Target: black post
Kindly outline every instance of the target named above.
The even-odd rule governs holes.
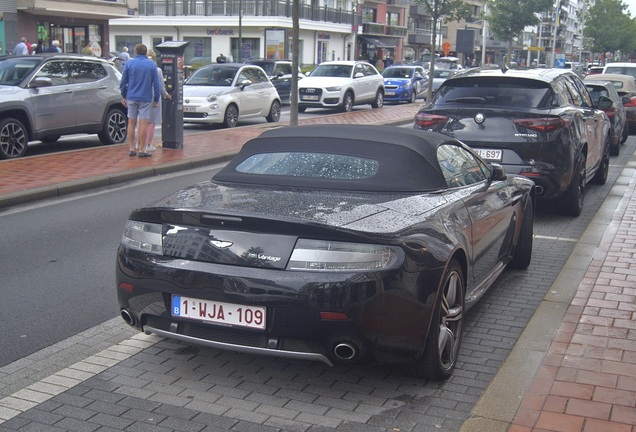
[[[185,49],[189,42],[181,41],[167,41],[155,47],[161,54],[161,68],[163,73],[166,90],[171,96],[171,99],[166,99],[162,100],[162,148],[183,149],[183,83],[185,78],[184,71],[184,61],[183,56]]]

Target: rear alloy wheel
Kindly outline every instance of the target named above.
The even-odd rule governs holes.
[[[224,126],[228,128],[232,128],[237,126],[238,122],[238,117],[239,115],[237,106],[231,103],[227,108],[225,113],[224,120]]]
[[[522,270],[527,268],[531,261],[533,242],[534,209],[532,200],[530,197],[525,209],[518,241],[515,247],[513,256],[511,260],[508,264],[508,268]]]
[[[26,153],[28,144],[28,134],[26,129],[20,121],[14,118],[6,118],[0,122],[0,159],[11,159],[21,157]]]
[[[378,90],[374,101],[371,105],[372,105],[372,108],[382,108],[384,104],[384,93],[380,90]]]
[[[581,213],[583,208],[585,191],[586,163],[585,157],[583,157],[573,176],[570,184],[568,188],[561,198],[561,209],[562,213],[569,216],[578,217]]]
[[[269,114],[266,118],[267,121],[271,123],[272,122],[277,122],[280,120],[281,112],[281,105],[279,101],[275,100],[272,104],[270,109]]]
[[[102,131],[97,134],[102,144],[107,145],[122,143],[126,140],[127,134],[127,128],[128,120],[126,115],[120,108],[111,108],[108,113]]]
[[[346,92],[343,98],[343,101],[341,107],[341,111],[344,112],[348,112],[352,111],[353,105],[353,94],[350,92]]]
[[[462,268],[456,260],[452,258],[443,279],[442,291],[439,296],[427,338],[425,350],[419,359],[409,365],[411,375],[420,378],[438,381],[450,377],[457,363],[462,335],[462,326],[464,315],[464,305],[465,283]]]

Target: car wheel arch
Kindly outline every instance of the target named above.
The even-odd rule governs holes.
[[[26,109],[14,109],[12,110],[3,111],[0,115],[0,119],[13,118],[19,120],[22,124],[27,130],[28,136],[29,141],[37,139],[34,135],[31,119],[29,114]]]

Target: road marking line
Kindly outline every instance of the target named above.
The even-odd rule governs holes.
[[[534,235],[535,240],[536,239],[542,239],[560,241],[572,242],[576,243],[579,242],[579,239],[567,238],[560,237],[546,236],[538,235]]]

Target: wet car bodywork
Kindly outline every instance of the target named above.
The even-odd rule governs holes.
[[[604,184],[609,170],[610,144],[610,121],[606,114],[596,106],[584,84],[575,73],[561,69],[512,69],[508,70],[475,68],[458,73],[444,82],[429,103],[421,107],[414,119],[414,128],[446,134],[467,144],[488,161],[500,163],[508,173],[521,174],[530,178],[536,183],[538,198],[555,203],[565,215],[577,216],[582,212],[586,185],[590,182]]]
[[[209,181],[183,189],[154,204],[131,212],[117,255],[116,284],[122,318],[141,331],[196,344],[242,352],[333,363],[404,363],[410,375],[443,380],[453,372],[459,350],[464,312],[480,298],[506,266],[525,269],[531,261],[534,212],[534,183],[521,176],[508,176],[499,165],[488,165],[461,143],[442,135],[395,127],[324,125],[283,128],[269,131],[246,144],[236,157]]]

